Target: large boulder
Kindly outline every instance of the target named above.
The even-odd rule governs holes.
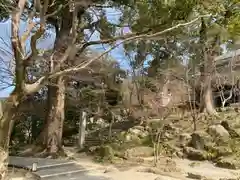
[[[171,123],[163,125],[161,132],[161,140],[165,142],[169,142],[167,141],[172,140],[176,138],[180,132],[180,129],[176,127],[175,127],[173,123]],[[155,135],[158,136],[157,132]],[[158,130],[155,131],[158,132]]]
[[[196,148],[190,147],[185,147],[183,150],[184,154],[186,157],[187,158],[191,160],[200,160],[198,161],[207,160],[208,158],[208,153],[204,150],[194,149]]]
[[[235,131],[238,137],[240,136],[240,128],[235,128]],[[231,134],[230,133],[230,135],[231,135]]]
[[[217,145],[213,143],[212,145],[208,145],[206,148],[209,153],[211,153],[214,159],[222,156],[228,156],[233,154],[233,150],[228,146],[217,146]]]
[[[176,146],[175,141],[168,141],[170,142],[165,142],[161,144],[162,148],[160,148],[164,151],[161,151],[162,156],[163,154],[169,157],[177,157],[182,158],[184,157],[183,150],[181,147]]]
[[[168,123],[170,124],[166,124],[163,126],[163,130],[167,131],[171,131],[175,133],[179,133],[180,131],[180,129],[176,127],[175,127],[173,123]]]
[[[124,156],[126,159],[140,157],[149,157],[154,155],[154,149],[152,147],[140,146],[138,147],[136,147],[128,149],[124,152]]]
[[[231,127],[227,121],[222,121],[221,124],[228,132],[231,138],[239,138],[240,136],[240,134],[238,133],[240,133],[238,128],[235,128]]]
[[[189,174],[186,176],[190,179],[194,179],[199,180],[207,179],[207,178],[199,173],[195,173],[190,172],[186,173]]]
[[[120,133],[120,137],[119,137],[122,141],[126,142],[130,142],[136,144],[141,144],[141,141],[138,134],[133,133],[128,131],[129,132],[124,132]]]
[[[215,165],[218,167],[230,169],[240,169],[240,158],[233,156],[228,156],[226,157],[221,157],[216,161]]]
[[[228,156],[232,154],[233,154],[233,153],[232,149],[228,146],[219,146],[214,148],[216,149],[216,150],[218,154],[218,156]]]
[[[179,139],[179,143],[180,147],[184,147],[189,145],[191,141],[192,137],[191,134],[185,133],[181,134],[180,133]]]
[[[98,150],[99,152],[99,157],[102,159],[108,160],[112,160],[114,157],[114,153],[115,155],[114,151],[111,146],[107,145],[104,145],[100,146]]]
[[[194,132],[191,136],[191,139],[189,143],[189,146],[199,150],[204,150],[206,145],[209,143],[211,143],[212,138],[207,133],[203,131],[198,131]]]
[[[140,138],[144,138],[148,136],[149,135],[148,131],[145,131],[144,127],[140,126],[136,126],[131,128],[130,128],[127,133],[128,136],[132,136]]]
[[[141,129],[137,128],[130,128],[128,132],[130,133],[138,136],[142,134],[141,133],[143,132]]]
[[[230,136],[229,132],[221,125],[213,125],[208,128],[208,133],[215,139],[217,139],[225,141],[225,142],[229,140]]]

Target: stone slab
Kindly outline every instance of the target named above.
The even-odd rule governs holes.
[[[43,177],[59,176],[69,174],[79,173],[83,172],[81,173],[88,171],[80,166],[73,164],[68,164],[70,165],[60,166],[52,168],[41,169],[35,172],[38,176]]]
[[[100,176],[94,176],[85,174],[81,172],[77,173],[71,174],[68,174],[64,176],[63,175],[59,176],[50,177],[40,178],[43,180],[110,180],[112,179]]]
[[[53,159],[38,158],[22,157],[10,156],[9,159],[9,165],[25,168],[32,169],[32,165],[33,163],[37,163],[37,165],[38,169],[54,167],[55,166],[57,166],[69,164],[74,164],[74,161],[65,160]]]
[[[10,156],[9,159],[9,165],[15,166],[15,167],[32,169],[32,165],[33,163],[37,163],[38,164],[38,168],[36,172],[33,173],[37,175],[43,180],[109,180],[109,178],[98,176],[93,176],[86,174],[87,171],[88,170],[74,163],[74,161],[54,159],[33,158],[27,157],[20,157]]]

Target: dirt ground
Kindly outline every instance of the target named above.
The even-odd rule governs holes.
[[[238,179],[240,176],[240,170],[234,170],[224,169],[216,167],[211,163],[207,161],[192,161],[185,159],[173,158],[159,157],[159,166],[155,167],[151,164],[153,157],[145,158],[144,162],[138,163],[133,166],[130,162],[123,162],[126,168],[121,168],[122,166],[118,164],[102,164],[94,162],[91,158],[85,155],[81,154],[76,156],[75,157],[76,162],[80,165],[85,167],[89,170],[88,174],[94,176],[103,176],[113,180],[131,180],[135,179],[140,180],[173,180],[196,179],[214,180],[227,179]],[[171,162],[168,164],[162,163],[164,162]],[[74,156],[74,153],[71,154]],[[129,164],[129,166],[126,165]]]
[[[97,176],[102,176],[107,177],[113,180],[130,180],[134,179],[141,180],[180,180],[189,179],[212,180],[234,180],[240,179],[240,170],[234,170],[219,168],[215,166],[212,162],[206,161],[191,161],[187,159],[183,159],[175,157],[171,158],[167,157],[160,157],[158,161],[160,165],[154,168],[153,161],[154,157],[140,158],[145,160],[138,162],[124,161],[119,163],[111,164],[103,164],[94,162],[91,158],[84,155],[75,153],[74,150],[66,149],[66,151],[69,157],[73,157],[77,163],[89,169],[89,174]],[[193,133],[193,122],[187,118],[180,120],[176,121],[177,118],[172,116],[173,117],[168,118],[167,122],[174,122],[174,126],[179,128],[181,131],[178,133],[186,132]],[[197,122],[197,130],[204,130],[210,125],[215,123],[215,121],[220,121],[213,119],[211,120],[203,118],[200,118]],[[221,115],[221,119],[224,120],[230,119],[235,122],[240,122],[240,118],[238,114],[234,112],[226,112]],[[171,163],[164,163],[169,162]]]
[[[175,162],[178,169],[178,171],[171,171],[171,167],[166,173],[166,167],[162,168],[150,166],[148,163],[144,164],[144,163],[130,167],[122,169],[117,166],[110,164],[112,165],[101,164],[94,162],[91,158],[81,155],[81,160],[80,157],[76,158],[76,162],[80,165],[85,167],[89,170],[87,174],[91,176],[99,176],[108,178],[112,180],[131,180],[135,179],[140,180],[167,180],[202,179],[208,180],[231,179],[237,179],[240,175],[240,170],[232,170],[217,168],[212,164],[208,162],[202,162],[192,161],[180,159],[171,159],[171,161]],[[10,175],[12,180],[31,180],[35,179],[30,172],[23,170],[16,169],[10,171]],[[165,159],[164,157],[160,157],[159,161],[164,161]],[[145,160],[151,160],[150,158]],[[190,177],[187,176],[190,174]]]
[[[159,157],[158,162],[160,163],[156,166],[153,165],[153,161],[154,157],[140,158],[145,160],[143,161],[134,161],[126,160],[128,161],[121,160],[113,164],[107,164],[99,163],[95,162],[92,158],[84,154],[79,153],[73,148],[64,148],[66,155],[77,162],[76,163],[88,169],[88,174],[92,176],[99,176],[106,177],[112,180],[131,180],[135,179],[140,180],[185,180],[189,179],[210,180],[235,180],[240,179],[240,170],[234,170],[219,168],[215,166],[211,162],[205,161],[191,161],[186,159],[163,157]],[[180,120],[176,121],[177,117],[172,116],[166,121],[170,122],[174,122],[174,126],[180,129],[179,133],[186,132],[193,133],[193,122],[187,118]],[[15,180],[31,179],[31,173],[21,172],[23,171],[14,171],[11,176],[12,179]],[[214,124],[215,120],[207,120],[203,118],[198,120],[197,123],[198,130],[205,129],[210,125],[208,124]],[[221,116],[223,120],[230,119],[235,122],[240,122],[240,118],[238,114],[229,114],[225,113]]]
[[[29,171],[23,169],[15,168],[10,168],[8,169],[9,171],[10,180],[38,180],[39,178],[37,177]]]

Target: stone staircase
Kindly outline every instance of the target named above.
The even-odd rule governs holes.
[[[98,146],[100,145],[108,139],[109,133],[109,126],[106,126],[106,127],[96,130],[87,133],[85,139],[85,147]],[[117,122],[112,125],[112,139],[118,135],[122,132],[127,130],[137,124],[136,123],[136,122],[123,121],[121,122]],[[71,142],[66,143],[63,145],[68,146],[75,146],[77,143],[77,137],[71,139]]]
[[[85,142],[86,147],[91,146],[95,146],[100,145],[103,141],[108,139],[109,135],[109,126],[106,127],[98,130],[88,133],[86,137]],[[111,131],[112,139],[121,133],[121,132],[126,131],[130,128],[134,126],[136,122],[122,121],[121,122],[117,122],[112,125]]]
[[[106,180],[106,178],[102,177],[90,176],[85,173],[89,170],[85,168],[78,165],[73,161],[52,159],[34,158],[24,157],[19,157],[11,156],[9,160],[9,166],[14,167],[28,169],[28,170],[32,170],[34,162],[35,163],[37,163],[37,170],[33,173],[43,180],[78,180],[82,179],[87,180]]]

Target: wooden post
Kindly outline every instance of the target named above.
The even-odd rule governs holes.
[[[84,111],[82,111],[82,113],[80,117],[79,126],[79,131],[78,144],[77,144],[79,149],[83,149],[84,148],[85,140],[86,129],[87,119],[87,113]]]

